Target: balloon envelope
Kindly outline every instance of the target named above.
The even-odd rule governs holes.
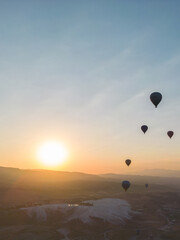
[[[172,131],[168,131],[167,134],[171,139],[174,134],[174,132]]]
[[[129,181],[123,181],[122,184],[123,189],[126,191],[127,191],[130,186],[131,185]]]
[[[131,161],[132,160],[129,159],[125,160],[125,162],[127,165],[128,167],[131,163]]]
[[[151,102],[155,105],[156,109],[158,105],[161,101],[162,99],[162,94],[158,92],[153,92],[150,96],[150,98]]]
[[[138,228],[136,231],[137,235],[141,234],[140,233],[140,230]]]
[[[148,126],[144,125],[143,126],[142,124],[141,129],[145,134],[148,129]]]

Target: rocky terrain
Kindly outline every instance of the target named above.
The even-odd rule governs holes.
[[[69,173],[45,172],[45,176],[42,180],[43,172],[39,179],[37,172],[28,172],[29,176],[23,173],[19,170],[9,169],[3,169],[4,172],[0,176],[0,240],[78,240],[117,240],[121,239],[126,240],[146,240],[150,239],[157,240],[176,240],[180,239],[180,197],[179,178],[173,179],[166,178],[148,177],[130,176],[131,188],[125,193],[121,186],[121,180],[125,177],[122,175],[114,178],[110,177],[90,176],[74,174],[73,176]],[[148,189],[145,188],[144,183],[148,181],[149,185]],[[59,176],[66,175],[66,181]],[[73,178],[77,179],[73,181]]]

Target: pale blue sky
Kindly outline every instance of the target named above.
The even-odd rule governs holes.
[[[163,164],[164,168],[180,169],[180,153],[179,149],[180,137],[180,110],[179,106],[180,100],[180,14],[179,16],[180,2],[174,0],[138,1],[132,0],[122,1],[118,0],[110,1],[63,0],[5,1],[0,2],[0,133],[1,148],[0,153],[1,165],[28,168],[35,168],[39,166],[34,156],[37,146],[47,139],[57,139],[65,143],[70,150],[71,154],[68,165],[64,167],[65,170],[91,172],[121,172],[124,159],[129,158],[134,159],[134,170],[146,168],[159,167]],[[154,109],[149,100],[149,96],[152,91],[160,91],[163,95],[163,100],[158,109]],[[142,135],[139,129],[142,124],[147,124],[150,129],[147,136]],[[175,137],[170,142],[166,135],[167,130],[175,130]],[[146,166],[142,165],[146,161]]]

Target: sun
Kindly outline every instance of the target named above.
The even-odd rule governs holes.
[[[66,148],[62,143],[54,141],[48,141],[41,145],[39,149],[38,150],[37,154],[38,158],[44,165],[49,166],[56,166],[61,164],[67,159],[68,153]]]

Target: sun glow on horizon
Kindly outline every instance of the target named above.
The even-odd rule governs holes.
[[[55,141],[48,141],[41,145],[39,149],[38,148],[37,156],[38,158],[41,162],[42,163],[47,166],[57,166],[61,164],[67,159],[68,153],[67,149],[66,148],[62,143]]]

